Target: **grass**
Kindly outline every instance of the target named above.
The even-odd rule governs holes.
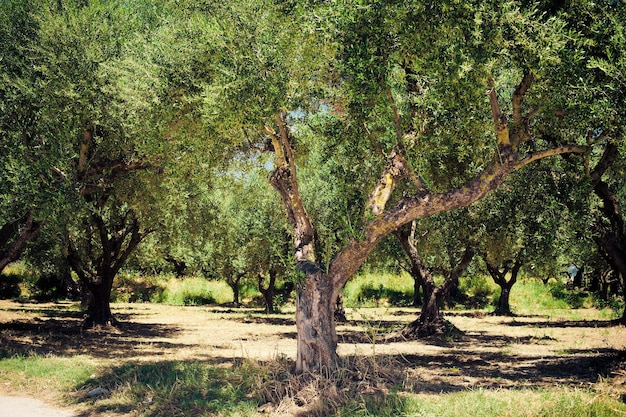
[[[219,281],[210,281],[200,277],[189,277],[182,280],[181,279],[171,278],[164,282],[164,290],[153,297],[150,301],[173,305],[195,305],[220,304],[232,302],[233,297],[232,291],[225,282]]]
[[[383,272],[366,272],[355,277],[347,283],[344,289],[344,303],[346,307],[358,307],[403,306],[407,306],[412,304],[413,296],[413,279],[408,273],[404,272],[400,274]]]
[[[38,395],[46,391],[57,391],[70,392],[79,384],[88,379],[96,371],[99,362],[93,358],[82,356],[65,357],[33,355],[12,355],[0,349],[0,381],[10,381],[9,389],[21,391],[29,391]]]
[[[104,398],[89,400],[101,412],[125,413],[131,410],[134,415],[149,416],[202,416],[206,415],[247,416],[256,415],[258,400],[251,395],[250,382],[255,380],[254,373],[259,373],[252,367],[243,364],[233,368],[216,366],[201,362],[175,362],[166,361],[153,363],[131,363],[116,367],[103,369],[100,376],[77,385],[77,389],[88,390],[101,387],[107,388],[112,393]]]
[[[626,412],[626,405],[607,397],[601,396],[591,390],[556,387],[551,389],[527,389],[513,390],[481,389],[441,395],[428,395],[424,394],[399,397],[389,408],[390,413],[378,413],[369,415],[389,415],[425,417],[429,416],[446,417],[466,416],[481,417],[503,416],[512,417],[613,417],[620,414]]]
[[[48,390],[66,392],[66,401],[99,415],[108,413],[154,417],[177,416],[260,416],[259,408],[274,414],[291,415],[290,411],[297,410],[311,416],[335,415],[340,416],[490,417],[610,417],[626,414],[626,404],[593,390],[559,386],[547,388],[509,389],[478,389],[440,394],[414,393],[402,390],[407,382],[400,363],[386,362],[384,358],[353,357],[343,368],[315,378],[305,375],[292,375],[288,361],[277,359],[264,363],[242,360],[231,365],[212,364],[204,361],[181,361],[141,362],[120,364],[110,360],[97,360],[85,357],[62,358],[32,355],[0,358],[0,377],[14,386],[36,393]],[[96,388],[107,388],[111,394],[95,398],[86,398],[85,393]]]

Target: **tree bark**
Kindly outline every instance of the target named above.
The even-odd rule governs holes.
[[[90,292],[92,296],[88,308],[88,315],[84,323],[84,327],[100,327],[117,326],[118,322],[114,317],[111,311],[110,304],[111,293],[115,275],[109,274],[107,276],[103,276],[99,285],[95,285],[93,284],[88,286]]]
[[[233,305],[238,308],[241,305],[240,300],[240,290],[239,285],[241,278],[246,274],[240,273],[236,273],[233,279],[233,276],[227,278],[227,283],[233,292]]]
[[[424,267],[419,256],[415,243],[415,232],[416,222],[412,220],[412,222],[399,228],[394,232],[410,262],[410,267],[408,270],[414,281],[414,285],[413,306],[416,307],[422,305],[419,293],[420,288],[424,286],[424,292],[426,292],[424,284],[423,271]],[[423,297],[427,297],[425,293]]]
[[[299,269],[306,274],[305,282],[297,286],[296,293],[297,354],[295,369],[297,373],[316,371],[332,371],[339,363],[339,357],[336,351],[338,339],[336,335],[334,313],[336,298],[332,296],[334,289],[332,284],[333,280],[314,264],[302,264]]]
[[[92,213],[91,220],[91,226],[95,225],[99,242],[99,253],[90,252],[94,247],[91,241],[92,237],[87,237],[90,241],[87,245],[91,250],[82,252],[68,239],[68,255],[67,259],[70,266],[75,272],[84,286],[89,290],[91,297],[87,312],[89,312],[84,324],[89,327],[100,326],[114,326],[119,323],[112,315],[110,307],[110,297],[115,276],[125,263],[129,255],[138,245],[146,235],[141,233],[138,219],[129,210],[120,222],[114,222],[108,228],[103,217],[97,212]]]

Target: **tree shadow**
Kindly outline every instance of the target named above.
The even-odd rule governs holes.
[[[184,348],[186,345],[163,341],[163,339],[173,337],[182,330],[170,325],[133,323],[134,313],[115,314],[120,321],[120,326],[91,329],[83,329],[83,312],[68,309],[68,305],[59,305],[59,308],[49,307],[30,307],[14,310],[38,314],[33,318],[21,318],[0,324],[0,358],[15,355],[28,355],[32,354],[66,356],[85,354],[99,358],[128,358],[140,355],[159,355],[166,349]]]
[[[403,385],[414,392],[447,393],[457,392],[475,388],[548,388],[556,385],[578,387],[596,383],[600,377],[609,375],[613,369],[623,365],[626,358],[626,352],[613,349],[595,349],[571,351],[559,357],[535,357],[507,354],[496,352],[481,352],[468,350],[460,346],[444,353],[420,355],[386,355],[404,366],[408,376]]]
[[[257,324],[264,324],[280,326],[296,326],[295,317],[291,318],[276,317],[270,316],[248,316],[244,317],[230,317],[229,320],[242,323]]]
[[[535,327],[558,328],[601,328],[616,327],[621,325],[619,320],[578,320],[556,321],[528,321],[518,320],[519,316],[516,316],[514,320],[510,321],[502,321],[498,324],[516,327]]]

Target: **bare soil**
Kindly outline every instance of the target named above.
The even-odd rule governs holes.
[[[626,394],[626,329],[600,317],[596,310],[557,311],[547,315],[497,317],[478,312],[448,312],[445,317],[464,333],[453,337],[437,337],[416,341],[388,341],[389,337],[415,318],[416,309],[347,309],[348,323],[338,325],[339,353],[345,358],[361,355],[375,355],[396,360],[404,364],[413,391],[429,393],[453,392],[478,387],[502,388],[515,387],[551,387],[558,385],[581,387],[599,387],[618,397]],[[73,303],[47,303],[41,304],[0,301],[0,351],[19,354],[35,353],[65,357],[84,355],[118,364],[126,362],[199,360],[217,364],[239,361],[243,358],[265,360],[280,357],[296,359],[296,330],[293,311],[267,316],[258,310],[217,307],[184,307],[144,304],[113,304],[114,315],[123,323],[119,329],[83,330],[81,326],[83,315]],[[9,381],[0,385],[0,393],[15,392]]]

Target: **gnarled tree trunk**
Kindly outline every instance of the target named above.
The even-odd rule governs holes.
[[[297,372],[309,372],[315,370],[332,369],[338,365],[339,359],[336,351],[337,345],[337,337],[335,327],[334,313],[336,302],[334,295],[333,280],[314,264],[302,263],[298,267],[306,276],[303,282],[296,286],[296,315],[297,337],[297,355],[295,367]]]
[[[485,260],[487,269],[494,281],[501,289],[496,308],[493,313],[494,315],[509,316],[513,315],[510,306],[510,294],[512,286],[516,283],[518,274],[522,264],[521,260],[517,260],[514,262],[505,262],[503,267],[501,269],[496,265],[492,264]],[[507,281],[507,276],[510,272],[510,277]]]
[[[420,315],[418,319],[411,323],[403,330],[402,335],[406,338],[419,338],[437,334],[446,333],[451,326],[443,317],[441,310],[443,302],[453,289],[458,287],[459,278],[467,268],[474,256],[474,252],[468,245],[461,259],[455,267],[445,273],[445,278],[443,283],[437,286],[430,271],[421,260],[416,250],[411,257],[412,262],[416,262],[416,266],[419,270],[423,281],[424,291],[424,298]]]
[[[107,227],[105,220],[99,213],[92,213],[91,219],[97,230],[99,253],[94,253],[95,247],[94,242],[88,242],[85,247],[90,249],[80,249],[70,240],[68,246],[68,262],[71,268],[75,271],[81,282],[89,291],[91,296],[87,310],[88,315],[84,323],[85,327],[104,326],[113,326],[118,323],[111,313],[110,304],[110,297],[115,277],[131,253],[145,236],[140,233],[139,221],[133,216],[132,212],[128,212],[119,223],[113,221],[111,226]],[[89,233],[88,239],[96,238]],[[128,219],[129,215],[132,219]]]
[[[259,274],[258,279],[258,288],[263,296],[265,305],[265,312],[269,314],[274,313],[274,301],[275,289],[276,277],[277,275],[276,270],[271,268],[268,273],[269,279],[267,286],[264,286],[265,279],[262,274]]]
[[[333,315],[338,295],[349,279],[355,274],[378,243],[386,236],[392,233],[399,227],[412,221],[447,211],[465,207],[482,198],[497,188],[510,173],[542,158],[565,153],[585,152],[588,148],[574,145],[563,146],[538,152],[520,161],[517,151],[518,145],[532,139],[530,132],[530,117],[522,112],[524,98],[533,80],[532,74],[526,72],[522,80],[513,93],[513,121],[516,128],[509,131],[507,117],[501,113],[495,91],[491,89],[489,96],[498,142],[498,151],[493,160],[474,180],[464,186],[441,193],[434,193],[425,188],[422,181],[413,173],[403,155],[402,135],[397,124],[398,144],[387,160],[387,164],[368,199],[366,216],[367,220],[358,240],[353,238],[335,257],[330,264],[326,273],[316,262],[313,226],[304,206],[299,190],[291,135],[285,121],[287,114],[275,113],[276,130],[269,125],[264,128],[271,142],[269,149],[275,153],[277,163],[269,181],[281,197],[294,233],[294,259],[302,276],[297,286],[297,305],[296,322],[298,329],[296,372],[307,372],[335,366],[337,362],[335,325]],[[415,194],[404,196],[391,208],[385,208],[398,182],[409,178],[417,190]]]

